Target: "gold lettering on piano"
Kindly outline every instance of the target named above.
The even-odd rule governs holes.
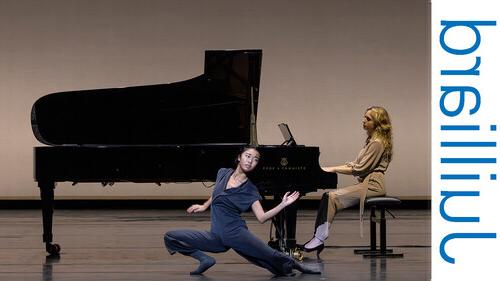
[[[306,171],[307,169],[307,167],[303,166],[264,166],[260,168],[265,171]]]

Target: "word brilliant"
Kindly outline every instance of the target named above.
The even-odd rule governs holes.
[[[481,34],[479,28],[491,26],[496,26],[496,21],[441,21],[441,30],[439,38],[439,45],[446,59],[439,65],[440,73],[439,120],[443,120],[447,124],[439,123],[439,152],[445,152],[447,156],[439,155],[439,173],[440,192],[439,213],[446,223],[460,223],[471,224],[480,222],[480,216],[461,216],[449,213],[461,208],[452,208],[457,201],[452,198],[461,198],[478,199],[481,195],[479,188],[479,180],[486,174],[490,181],[495,181],[497,176],[488,165],[497,163],[497,157],[463,157],[469,153],[478,149],[487,150],[493,150],[487,155],[495,155],[496,141],[473,139],[482,130],[493,132],[497,130],[496,124],[484,124],[478,119],[474,119],[474,115],[479,115],[481,107],[481,92],[476,85],[448,85],[455,82],[474,81],[478,86],[481,79],[480,70],[482,61],[480,55],[476,55],[481,44]],[[439,250],[440,256],[445,261],[451,264],[455,264],[455,259],[448,254],[445,247],[448,242],[455,239],[496,239],[496,232],[472,232],[467,227],[468,231],[450,233],[441,238]],[[463,187],[464,185],[469,186],[469,190],[458,189],[458,186]],[[455,139],[465,136],[469,139]],[[460,38],[460,40],[451,40],[454,38]]]

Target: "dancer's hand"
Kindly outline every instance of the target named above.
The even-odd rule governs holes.
[[[299,192],[295,191],[294,192],[290,194],[290,192],[286,192],[285,195],[284,195],[281,203],[282,203],[284,207],[285,207],[291,204],[297,200],[299,198],[300,194]]]
[[[194,204],[190,206],[187,210],[188,213],[194,213],[203,212],[208,208],[204,205]]]

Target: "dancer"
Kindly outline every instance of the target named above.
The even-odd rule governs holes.
[[[254,170],[260,158],[260,154],[255,147],[247,147],[237,156],[237,169],[223,168],[218,171],[215,187],[211,196],[203,205],[194,204],[187,209],[188,213],[202,212],[211,207],[211,227],[210,231],[186,230],[176,230],[167,232],[164,237],[165,245],[171,254],[178,252],[184,255],[193,257],[199,261],[199,267],[189,274],[194,275],[200,275],[216,263],[215,259],[203,252],[219,253],[232,249],[245,258],[256,265],[265,268],[275,275],[282,276],[288,276],[293,275],[292,269],[296,269],[303,273],[320,274],[321,272],[298,262],[291,257],[270,247],[250,232],[240,214],[251,208],[258,220],[262,223],[271,218],[300,197],[298,192],[286,193],[280,204],[268,211],[264,211],[260,202],[261,198],[257,188],[248,178],[248,174]]]

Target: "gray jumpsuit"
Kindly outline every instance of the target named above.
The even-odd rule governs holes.
[[[254,202],[262,199],[255,185],[249,179],[238,188],[225,189],[228,181],[234,170],[224,168],[219,170],[212,197],[211,210],[211,227],[210,231],[202,231],[187,229],[170,231],[165,234],[164,239],[166,247],[171,254],[178,252],[185,255],[189,255],[197,250],[215,253],[227,251],[232,248],[240,255],[255,264],[268,270],[275,275],[286,275],[292,272],[293,258],[273,249],[251,233],[248,229],[245,222],[241,217],[241,213],[249,210]]]

